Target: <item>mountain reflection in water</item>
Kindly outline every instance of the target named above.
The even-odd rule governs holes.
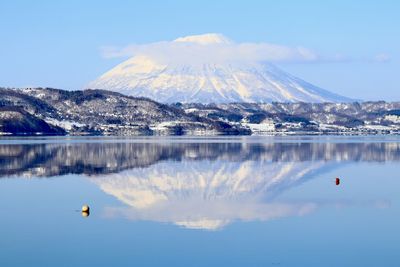
[[[266,220],[288,216],[300,216],[313,211],[319,207],[318,203],[311,201],[295,201],[283,202],[276,199],[281,193],[307,180],[344,162],[360,161],[377,162],[400,161],[400,144],[395,142],[347,143],[144,143],[126,142],[124,143],[61,143],[0,145],[0,177],[49,177],[70,174],[83,174],[106,193],[115,197],[123,203],[125,207],[107,207],[105,213],[109,216],[122,216],[134,220],[148,220],[174,223],[188,228],[217,229],[235,220],[251,221],[256,220]]]

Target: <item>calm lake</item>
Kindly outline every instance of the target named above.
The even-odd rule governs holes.
[[[94,137],[28,138],[0,138],[0,266],[211,266],[339,266],[367,267],[400,266],[400,136],[332,137],[216,137],[202,138],[188,137],[98,138]],[[85,204],[90,205],[90,213],[81,213],[81,207]]]

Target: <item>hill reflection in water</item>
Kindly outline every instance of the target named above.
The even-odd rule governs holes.
[[[254,161],[273,162],[296,162],[319,161],[333,162],[354,161],[382,162],[391,161],[400,161],[400,144],[395,142],[347,143],[139,143],[56,143],[34,144],[0,144],[0,177],[15,175],[20,175],[46,177],[68,174],[80,174],[95,175],[120,172],[127,169],[144,168],[163,161],[193,162],[202,160],[232,162]]]
[[[400,161],[400,144],[387,142],[355,143],[147,143],[124,142],[126,143],[94,143],[24,144],[0,145],[0,177],[7,177],[50,177],[68,174],[83,174],[106,193],[115,197],[123,203],[124,207],[107,207],[105,213],[109,216],[122,216],[134,220],[148,220],[173,223],[189,228],[216,230],[235,220],[251,221],[258,220],[268,220],[281,217],[304,215],[318,208],[319,204],[314,201],[281,201],[276,198],[285,191],[345,162],[363,161],[374,162]]]

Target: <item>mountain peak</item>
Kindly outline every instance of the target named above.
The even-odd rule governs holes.
[[[218,44],[229,44],[233,43],[230,39],[223,35],[218,33],[206,33],[208,34],[195,35],[187,36],[178,38],[173,41],[176,42],[183,42],[194,43],[203,45]]]
[[[322,89],[281,70],[273,65],[255,57],[242,56],[239,60],[235,57],[240,50],[234,43],[222,34],[210,33],[199,35],[195,35],[178,38],[160,48],[160,44],[139,52],[133,57],[118,65],[89,84],[87,88],[110,90],[133,96],[144,96],[160,102],[167,103],[181,102],[214,103],[247,102],[263,103],[270,102],[348,102],[353,100]],[[190,45],[180,45],[181,43]]]

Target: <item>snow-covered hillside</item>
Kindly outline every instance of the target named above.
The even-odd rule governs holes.
[[[162,60],[151,53],[142,52],[113,68],[88,85],[86,88],[110,90],[133,96],[145,96],[160,102],[169,103],[177,102],[218,103],[241,102],[330,102],[347,102],[351,99],[329,92],[291,75],[271,64],[254,60],[213,60],[211,56],[199,61],[197,55],[193,54],[193,61],[186,48],[194,44],[197,46],[189,51],[195,53],[196,49],[204,53],[208,47],[229,46],[232,42],[227,38],[218,34],[206,34],[204,35],[190,36],[179,38],[174,41],[178,48],[182,45],[182,50],[186,52],[181,60],[176,60],[166,55],[162,55]]]

